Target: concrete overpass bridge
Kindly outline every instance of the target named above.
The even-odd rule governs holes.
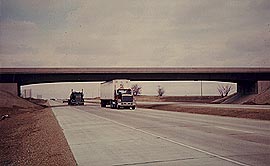
[[[211,81],[232,82],[237,83],[237,92],[243,94],[249,94],[258,93],[258,81],[266,81],[270,80],[270,68],[165,68],[161,67],[157,68],[146,68],[142,67],[134,68],[128,68],[122,67],[124,68],[0,68],[1,87],[3,88],[13,86],[13,92],[16,88],[17,93],[20,94],[20,86],[23,85],[43,83],[64,82],[78,82],[99,81],[103,81],[115,79],[129,79],[133,81],[199,81],[197,80]]]

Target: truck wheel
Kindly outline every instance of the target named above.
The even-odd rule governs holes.
[[[110,101],[110,107],[111,109],[115,109],[116,107],[116,106],[113,101]]]
[[[101,101],[101,107],[105,107],[106,106],[104,101],[102,99]]]
[[[115,105],[111,103],[110,106],[111,109],[114,109],[115,107]]]
[[[132,106],[133,111],[135,108],[135,106]]]

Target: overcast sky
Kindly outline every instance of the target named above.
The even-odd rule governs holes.
[[[0,53],[0,66],[5,67],[74,67],[139,66],[149,67],[154,66],[179,67],[200,66],[221,67],[232,66],[236,67],[245,66],[270,67],[270,0],[264,0],[111,0],[1,0]]]

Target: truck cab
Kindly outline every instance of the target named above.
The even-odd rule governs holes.
[[[111,107],[116,108],[130,108],[135,109],[135,104],[133,94],[131,89],[118,89],[116,92],[115,97],[117,100],[117,102]]]
[[[83,95],[84,97],[83,90],[81,91],[83,92],[76,92],[72,90],[71,95],[70,93],[70,97],[68,101],[68,105],[84,105],[84,100]]]

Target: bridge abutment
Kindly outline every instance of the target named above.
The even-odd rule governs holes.
[[[270,81],[258,81],[258,92],[259,94],[264,92],[268,89],[270,88]]]
[[[258,82],[256,81],[240,81],[242,82],[238,82],[237,85],[237,93],[241,94],[242,95],[258,94]]]
[[[6,91],[14,95],[16,95],[20,96],[21,94],[21,89],[19,84],[17,83],[0,83],[0,90],[2,91]]]

